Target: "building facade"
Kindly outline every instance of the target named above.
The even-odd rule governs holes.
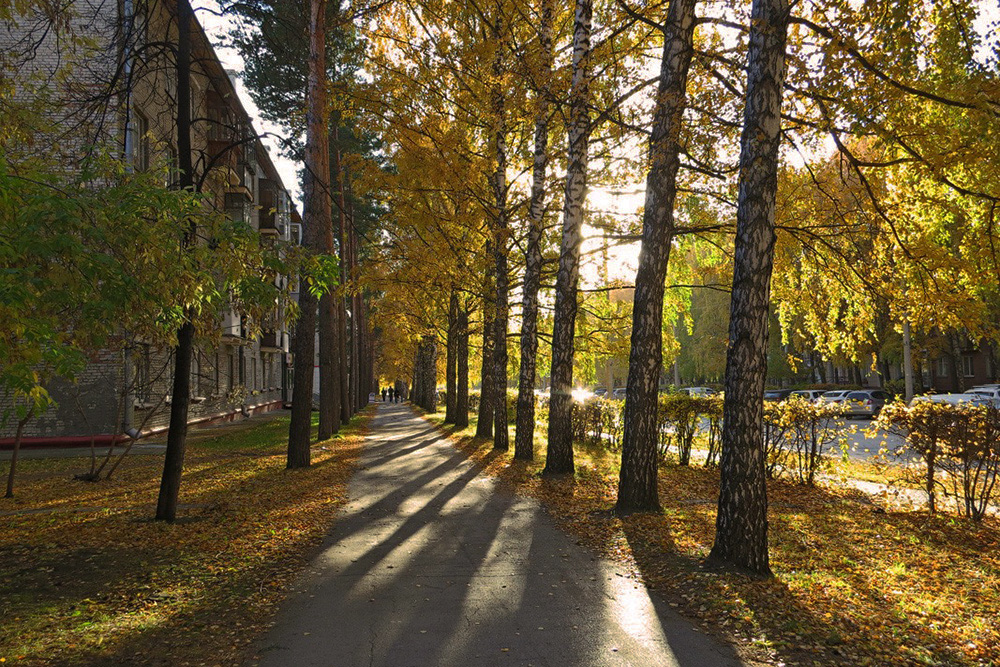
[[[53,127],[59,136],[52,138],[68,168],[79,163],[81,154],[97,145],[124,156],[134,170],[162,169],[168,179],[177,160],[177,70],[174,59],[178,23],[172,2],[76,0],[60,31],[44,31],[46,17],[23,17],[0,28],[0,49],[24,59],[12,68],[27,81],[51,81]],[[291,198],[239,98],[232,81],[200,25],[192,21],[191,110],[191,140],[195,185],[207,205],[253,227],[264,244],[301,242],[301,222]],[[26,425],[24,445],[109,441],[135,428],[146,435],[164,429],[169,421],[173,364],[172,351],[133,339],[119,349],[97,352],[73,383],[57,379],[47,387],[58,406]],[[249,328],[234,308],[218,322],[220,331],[196,348],[192,367],[190,419],[193,423],[231,418],[280,407],[290,399],[289,331],[282,324],[282,305],[276,305],[273,321],[263,323],[261,335],[249,338]],[[0,431],[0,444],[10,444],[13,428]],[[287,287],[288,277],[278,276],[279,287]]]

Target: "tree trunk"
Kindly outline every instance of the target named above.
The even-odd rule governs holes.
[[[679,168],[680,134],[685,103],[687,77],[691,57],[696,0],[670,0],[666,22],[659,85],[649,149],[651,167],[647,179],[642,240],[635,286],[632,333],[624,417],[623,449],[616,511],[623,513],[635,511],[657,511],[659,507],[657,480],[657,411],[658,386],[662,368],[662,332],[664,285],[674,231],[673,209],[676,196],[676,176]]]
[[[421,343],[418,343],[414,353],[413,370],[411,386],[411,390],[409,396],[411,402],[415,405],[419,404],[419,398],[421,390],[421,375],[422,370],[421,359]]]
[[[424,335],[418,348],[417,361],[419,383],[415,402],[426,411],[432,413],[436,411],[436,393],[437,379],[436,375],[437,355],[437,343],[434,335]]]
[[[341,285],[336,300],[338,332],[339,364],[338,372],[340,403],[340,418],[342,424],[348,424],[351,418],[348,355],[347,310],[346,303],[348,297],[346,287],[348,275],[346,244],[346,206],[344,192],[344,175],[341,166],[341,153],[339,143],[339,129],[335,124],[333,137],[337,143],[334,148],[332,170],[336,176],[335,191],[338,213],[337,240]]]
[[[476,437],[487,438],[492,438],[494,422],[493,417],[493,382],[495,377],[492,371],[493,363],[495,337],[491,333],[494,329],[492,306],[489,298],[492,291],[492,275],[494,267],[490,266],[483,294],[483,320],[482,361],[480,375],[480,397],[477,422]],[[487,255],[492,257],[492,244],[487,242]]]
[[[326,0],[311,0],[309,37],[310,45],[307,103],[307,133],[305,153],[304,202],[304,227],[307,245],[313,252],[322,252],[323,244],[320,234],[331,214],[328,185],[322,180],[329,177],[329,124],[325,58],[326,28],[325,22]],[[288,469],[310,466],[311,424],[316,321],[316,300],[305,281],[300,279],[299,299],[300,316],[295,335],[294,348],[295,375],[287,460]]]
[[[495,160],[495,169],[491,179],[495,209],[489,219],[492,225],[495,274],[493,367],[495,396],[494,412],[494,450],[506,451],[509,447],[507,404],[507,370],[508,354],[506,340],[509,310],[508,298],[509,284],[508,260],[507,159],[505,110],[506,104],[503,73],[503,60],[506,55],[502,9],[498,6],[495,11],[493,33],[496,51],[493,60],[493,86],[491,103],[493,120],[493,156]]]
[[[361,335],[359,357],[359,405],[362,409],[368,405],[371,391],[373,391],[372,373],[370,364],[372,344],[368,318],[368,303],[364,294],[359,294],[359,310]]]
[[[351,316],[349,321],[351,346],[350,351],[350,390],[351,394],[350,411],[352,416],[358,412],[358,373],[359,339],[360,335],[358,298],[357,294],[352,293],[350,301]],[[352,290],[354,289],[354,265],[353,254],[354,236],[349,227],[349,241],[348,246],[351,258]]]
[[[456,423],[456,404],[458,349],[458,316],[459,304],[457,291],[452,287],[449,300],[448,321],[446,344],[446,396],[445,423]]]
[[[469,354],[469,348],[468,311],[465,305],[461,305],[458,311],[457,332],[457,379],[455,411],[455,423],[458,428],[468,428],[469,420],[468,416],[469,410],[469,370],[468,366]]]
[[[179,330],[174,355],[174,372],[171,409],[165,456],[155,518],[156,520],[171,521],[175,520],[186,442],[188,408],[190,400],[190,374],[194,344],[194,326],[190,319],[192,313],[185,311],[186,320]],[[188,0],[177,0],[178,34],[176,50],[177,93],[176,118],[178,161],[178,188],[191,191],[194,187],[191,139],[191,25],[194,20],[194,14]],[[190,217],[185,223],[184,246],[190,248],[196,241],[196,231],[194,219]]]
[[[538,342],[537,334],[538,298],[543,260],[540,246],[544,219],[545,201],[545,182],[548,158],[548,121],[551,93],[551,75],[554,57],[553,52],[552,26],[554,11],[554,0],[542,0],[539,34],[541,62],[540,82],[536,99],[533,170],[529,217],[529,227],[526,241],[525,270],[522,291],[522,325],[520,341],[520,366],[516,415],[514,459],[529,461],[533,459],[535,421],[535,388]]]
[[[588,111],[590,77],[592,0],[576,0],[568,140],[569,144],[560,256],[557,277],[552,345],[551,384],[547,452],[545,474],[574,473],[572,440],[572,395],[575,321],[577,310],[577,293],[582,226],[587,185],[588,145],[590,126]]]
[[[14,485],[19,454],[24,428],[27,422],[33,418],[34,411],[32,408],[23,418],[19,420],[16,429],[9,467],[5,494],[5,498],[14,498]]]
[[[337,359],[339,355],[337,348],[335,297],[333,293],[328,291],[321,296],[319,304],[319,355],[320,377],[320,402],[318,440],[326,440],[339,430],[340,422],[339,407],[339,385],[337,375]]]
[[[319,370],[320,390],[318,440],[327,440],[340,429],[340,402],[337,361],[339,357],[336,315],[336,298],[333,291],[336,287],[331,285],[320,297],[319,308]],[[335,251],[332,215],[327,215],[322,222],[323,253],[333,258]],[[336,142],[336,130],[331,128],[328,133],[328,157],[330,143]],[[329,168],[327,172],[331,181],[333,168],[328,158]]]
[[[905,319],[903,323],[902,342],[903,340],[903,360],[904,374],[905,400],[908,404],[914,397],[914,384],[912,354],[912,343],[909,319]]]
[[[740,173],[729,340],[725,378],[720,489],[715,542],[708,559],[711,564],[734,568],[759,576],[771,577],[767,544],[767,503],[763,433],[763,393],[766,376],[770,286],[775,238],[774,221],[780,129],[780,111],[785,70],[785,53],[789,12],[788,0],[754,0],[751,14],[747,88],[741,144]]]

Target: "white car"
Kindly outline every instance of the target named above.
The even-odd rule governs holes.
[[[968,393],[952,393],[950,394],[943,394],[923,395],[914,397],[912,403],[923,402],[945,403],[953,405],[970,404],[977,406],[983,406],[990,405],[989,399],[978,394]]]
[[[691,396],[695,396],[704,397],[716,395],[716,391],[707,387],[684,387],[679,390],[680,392],[685,393]]]
[[[848,394],[854,390],[832,390],[824,392],[819,398],[817,402],[827,404],[843,404]]]
[[[824,390],[814,389],[805,389],[803,390],[796,390],[791,392],[791,396],[800,396],[810,402],[818,402],[821,397],[826,393]]]
[[[976,387],[969,390],[965,393],[978,395],[983,397],[989,401],[993,407],[1000,408],[1000,386],[995,386],[991,387],[987,386]]]

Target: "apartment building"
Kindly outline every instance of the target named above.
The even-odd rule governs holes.
[[[124,155],[133,170],[160,169],[167,175],[177,158],[175,45],[177,33],[176,5],[155,0],[75,0],[60,32],[46,29],[43,14],[0,27],[0,51],[23,54],[18,74],[34,82],[50,80],[54,97],[63,98],[53,109],[54,142],[68,168],[78,163],[82,153],[99,145]],[[256,229],[263,243],[300,243],[301,222],[288,192],[238,97],[233,82],[200,25],[192,22],[191,137],[195,181],[207,204]],[[102,444],[133,428],[148,434],[164,428],[169,420],[173,363],[171,349],[159,349],[140,340],[95,354],[73,384],[57,379],[47,388],[59,405],[26,426],[24,445],[93,441]],[[217,420],[278,408],[290,399],[289,331],[280,324],[282,312],[276,310],[273,322],[265,322],[260,336],[250,339],[246,324],[234,310],[219,321],[219,344],[199,344],[193,359],[190,422]],[[11,440],[12,430],[0,431],[0,445]],[[290,279],[278,277],[283,286]]]

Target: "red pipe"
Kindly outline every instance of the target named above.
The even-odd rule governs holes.
[[[62,436],[40,437],[23,437],[21,441],[21,449],[87,447],[93,442],[95,446],[105,447],[112,444],[129,440],[127,435],[100,434],[93,437],[89,436]],[[0,438],[0,450],[13,450],[15,438]]]

